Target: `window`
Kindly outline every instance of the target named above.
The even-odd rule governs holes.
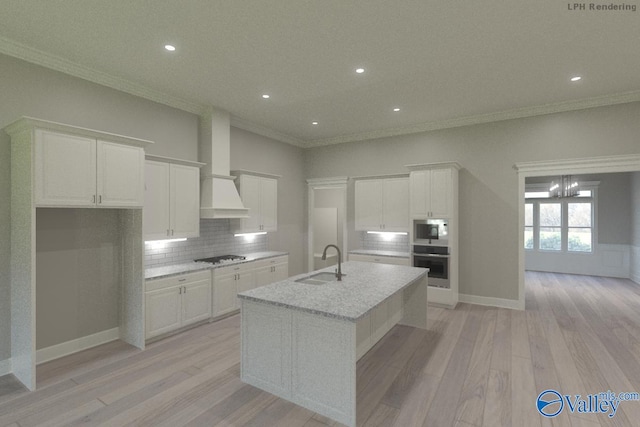
[[[573,252],[592,252],[592,202],[568,202],[568,237],[567,241],[568,245],[568,251]]]
[[[594,225],[595,186],[580,191],[577,197],[558,199],[549,196],[549,192],[540,186],[528,186],[525,193],[524,244],[525,249],[535,251],[577,253],[593,253]]]
[[[533,207],[534,207],[533,203],[525,203],[525,229],[524,233],[525,249],[534,249],[534,220]]]
[[[562,204],[558,202],[552,203],[539,203],[539,249],[559,251],[562,249]]]

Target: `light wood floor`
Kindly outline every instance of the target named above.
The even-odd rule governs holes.
[[[535,409],[536,396],[549,387],[566,394],[587,394],[610,390],[617,392],[640,391],[640,286],[626,280],[530,272],[526,274],[526,312],[460,304],[456,310],[429,308],[430,326],[426,331],[396,325],[357,365],[358,424],[368,426],[616,426],[640,426],[640,402],[622,402],[616,416],[563,413],[552,420],[542,418]],[[38,390],[29,394],[11,376],[0,377],[0,426],[108,425],[113,426],[314,426],[337,425],[329,420],[239,381],[239,320],[237,316],[206,325],[152,344],[142,353],[119,341],[38,366]]]

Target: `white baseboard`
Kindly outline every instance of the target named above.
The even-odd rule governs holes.
[[[11,358],[4,360],[0,360],[0,376],[3,376],[12,373],[12,365]]]
[[[515,300],[480,296],[463,294],[459,294],[458,298],[460,302],[479,305],[510,309],[520,310],[524,310],[524,308],[521,304],[519,300]]]
[[[46,362],[77,352],[84,350],[103,344],[119,339],[120,334],[119,327],[115,328],[59,344],[38,350],[36,353],[36,363],[38,364]]]

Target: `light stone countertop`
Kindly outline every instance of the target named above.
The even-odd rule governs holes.
[[[349,251],[349,254],[356,254],[376,256],[384,256],[402,258],[410,258],[410,252],[393,251],[381,250],[371,250],[359,249],[357,250],[353,250]]]
[[[154,279],[172,276],[191,272],[224,267],[231,265],[244,263],[281,256],[288,255],[288,252],[274,251],[264,251],[245,254],[241,254],[246,257],[246,259],[214,265],[214,264],[203,262],[194,262],[192,261],[169,265],[168,266],[154,267],[145,269],[145,279]]]
[[[281,306],[349,321],[356,321],[385,300],[400,290],[417,280],[423,278],[428,273],[428,269],[395,265],[351,261],[342,264],[342,271],[345,275],[341,281],[334,281],[319,285],[310,285],[294,281],[319,272],[331,272],[335,271],[335,266],[295,276],[283,281],[277,282],[238,294],[238,297],[254,301]]]

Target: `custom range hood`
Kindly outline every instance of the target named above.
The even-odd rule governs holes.
[[[200,217],[206,219],[229,218],[247,218],[249,211],[243,204],[234,183],[234,177],[230,176],[230,114],[224,111],[211,109],[200,117],[199,154],[199,160],[207,165],[201,169],[201,199]]]

